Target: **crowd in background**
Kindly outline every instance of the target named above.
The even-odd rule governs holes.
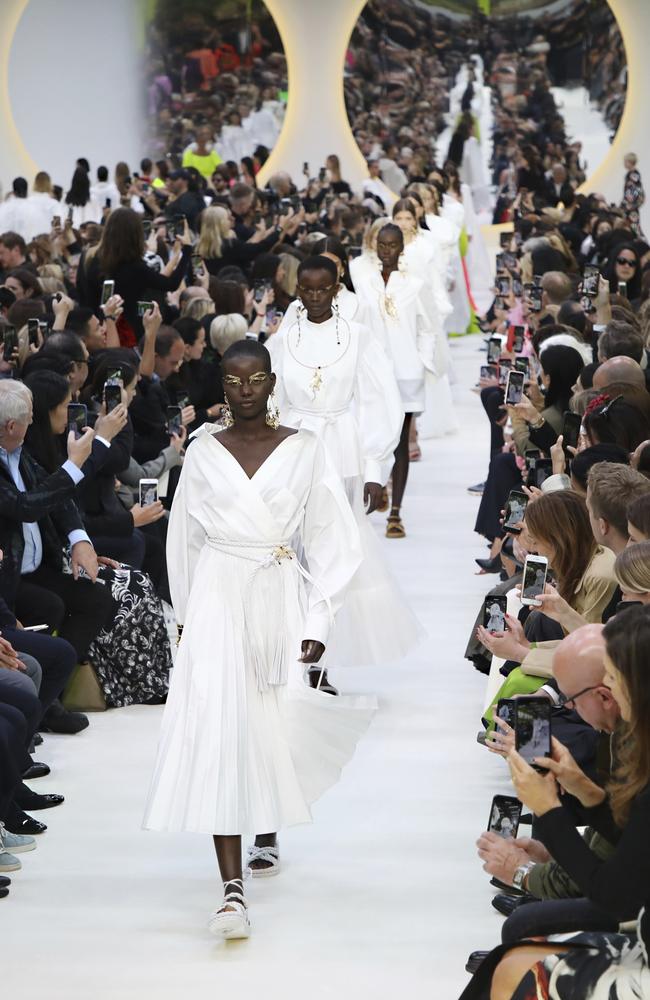
[[[282,127],[287,99],[287,68],[282,44],[273,20],[260,0],[251,5],[239,3],[227,14],[208,10],[203,3],[185,3],[180,12],[178,5],[159,0],[153,20],[147,26],[145,53],[148,85],[147,98],[148,146],[155,158],[165,161],[168,166],[192,165],[192,154],[205,152],[211,157],[208,177],[216,165],[222,164],[226,176],[237,178],[243,159],[251,181],[274,145]]]

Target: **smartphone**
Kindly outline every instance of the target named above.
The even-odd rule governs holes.
[[[509,251],[503,252],[503,258],[504,266],[507,270],[511,270],[517,267],[517,255]]]
[[[279,215],[284,216],[288,215],[292,209],[292,203],[290,198],[282,198],[280,201],[280,210]]]
[[[108,301],[114,294],[115,284],[114,280],[105,280],[103,283],[101,297],[101,305],[105,305]]]
[[[139,502],[140,506],[145,507],[153,504],[158,501],[158,479],[139,479]]]
[[[584,273],[582,287],[583,294],[591,299],[597,296],[599,283],[600,273],[599,268],[595,265],[586,264],[584,269]]]
[[[193,253],[191,256],[192,267],[194,272],[197,274],[202,274],[204,269],[203,260],[200,254]]]
[[[72,403],[68,405],[67,412],[68,433],[72,430],[77,440],[84,432],[84,428],[88,426],[88,414],[86,405],[77,403]]]
[[[563,415],[563,423],[562,427],[563,445],[565,452],[568,447],[577,448],[582,419],[579,414],[576,414],[570,411],[565,411]]]
[[[154,303],[151,301],[137,301],[137,313],[138,317],[142,318],[146,312],[150,311],[154,307]]]
[[[514,369],[524,374],[526,379],[530,378],[529,377],[529,359],[526,357],[517,357],[514,362]]]
[[[484,379],[488,379],[497,378],[498,370],[497,365],[491,364],[480,366],[480,378]]]
[[[549,458],[538,458],[535,463],[535,484],[540,490],[544,482],[553,474],[552,469],[552,460]]]
[[[499,361],[499,385],[505,387],[509,373],[512,367],[512,360],[503,358]]]
[[[73,207],[71,204],[70,206],[67,213],[67,222],[71,224],[73,220]]]
[[[107,372],[106,378],[106,382],[117,383],[122,389],[124,386],[123,377],[123,373],[121,369],[112,369]]]
[[[268,289],[268,283],[263,280],[256,280],[254,283],[254,302],[260,303]]]
[[[494,597],[489,596],[485,599],[483,607],[483,627],[490,632],[503,632],[506,628],[505,618],[507,607],[507,595],[499,595]]]
[[[116,408],[122,401],[122,388],[121,384],[114,380],[107,380],[104,385],[103,395],[107,414]]]
[[[516,720],[516,703],[517,699],[511,699],[505,698],[503,699],[499,699],[496,710],[496,716],[514,729]]]
[[[2,334],[3,346],[3,360],[7,362],[11,361],[14,352],[18,346],[18,336],[15,326],[7,325],[4,329]]]
[[[504,514],[504,518],[503,529],[515,534],[519,534],[521,529],[516,526],[524,520],[528,499],[526,494],[517,490],[511,490],[507,499]]]
[[[181,410],[185,408],[190,405],[190,398],[187,394],[177,395],[177,400],[176,404]]]
[[[506,276],[502,276],[497,278],[497,289],[500,296],[506,296],[510,294],[511,286],[511,282],[510,278]]]
[[[516,797],[500,795],[494,795],[492,802],[487,831],[492,832],[505,839],[516,839],[522,810],[522,804]]]
[[[496,256],[496,270],[497,274],[506,270],[505,263],[505,253],[498,253]]]
[[[494,310],[505,311],[507,307],[506,303],[502,295],[499,294],[495,297],[494,302]]]
[[[514,297],[520,299],[523,293],[523,286],[520,278],[513,276],[512,281],[512,290]]]
[[[326,179],[327,174],[326,172],[326,168],[322,167],[319,171],[318,178],[320,183],[323,183]]]
[[[536,598],[544,592],[548,567],[548,561],[546,557],[535,555],[528,555],[525,562],[521,590],[521,603],[528,606],[541,607],[541,603]]]
[[[541,450],[536,448],[534,449],[527,449],[524,456],[526,465],[528,469],[534,469],[537,461],[541,458]]]
[[[619,281],[618,284],[618,294],[623,297],[627,298],[627,282]]]
[[[181,407],[177,406],[168,406],[166,410],[167,422],[167,430],[170,435],[175,434],[180,435],[182,426],[181,417]]]
[[[499,245],[502,250],[507,250],[510,246],[513,234],[511,231],[501,231],[499,234]]]
[[[525,696],[516,699],[515,744],[517,751],[533,767],[533,758],[538,757],[551,756],[551,703],[547,697]],[[544,773],[544,768],[535,768]]]
[[[48,630],[51,627],[47,624],[38,624],[40,625],[23,626],[23,631],[30,631],[39,632]]]
[[[146,219],[142,221],[143,234],[146,241],[149,237],[152,230],[152,224],[151,220]]]
[[[309,167],[309,163],[306,161],[303,162],[302,173],[307,177],[309,177],[310,172]]]
[[[487,359],[488,364],[494,364],[498,363],[501,355],[502,347],[501,339],[492,337],[488,340]]]
[[[27,323],[28,335],[28,342],[30,346],[38,346],[39,340],[39,336],[40,326],[38,318],[34,319],[28,319]]]
[[[505,405],[514,405],[520,402],[523,395],[524,388],[524,384],[526,376],[523,372],[511,368],[507,378],[505,393]]]
[[[52,218],[52,228],[60,228],[61,226],[61,216],[59,215],[54,215]]]
[[[525,338],[525,326],[514,326],[513,331],[513,349],[516,354],[520,354],[523,349]]]

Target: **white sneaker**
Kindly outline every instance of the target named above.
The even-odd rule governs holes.
[[[0,855],[0,872],[10,872],[20,870],[22,867],[20,860],[4,850]]]
[[[241,891],[237,889],[226,892],[223,903],[210,917],[208,923],[208,928],[211,933],[225,939],[244,939],[250,936],[250,922],[245,898],[243,894],[243,880],[235,879],[224,883],[224,889],[229,885],[241,886]]]
[[[16,835],[7,830],[4,824],[0,822],[0,847],[6,852],[10,852],[14,854],[24,853],[34,850],[37,845],[34,837],[26,835]]]

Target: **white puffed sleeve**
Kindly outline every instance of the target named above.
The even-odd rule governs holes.
[[[204,528],[191,514],[188,505],[190,498],[196,504],[200,490],[205,489],[205,481],[200,472],[200,452],[202,448],[202,441],[197,441],[188,447],[173,501],[168,526],[166,548],[167,564],[169,568],[169,582],[173,608],[179,625],[184,623],[189,595],[200,552],[204,542],[206,532]],[[203,429],[199,428],[195,435],[201,434]]]
[[[404,411],[392,364],[378,339],[365,326],[359,326],[359,349],[355,393],[364,471],[364,482],[372,482],[384,485],[388,480],[394,460],[394,451],[398,443],[404,419]]]
[[[313,582],[309,592],[308,611],[303,631],[304,639],[317,640],[326,645],[332,622],[332,617],[341,608],[347,588],[362,562],[362,551],[358,527],[340,479],[323,443],[314,434],[313,439],[314,454],[311,487],[306,501],[301,536],[302,546]]]

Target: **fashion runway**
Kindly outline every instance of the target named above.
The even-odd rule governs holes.
[[[38,756],[52,765],[52,775],[33,784],[41,792],[64,792],[66,805],[39,815],[50,827],[13,879],[10,897],[0,903],[4,993],[22,1000],[170,1000],[185,997],[195,1000],[311,997],[390,1000],[406,988],[413,1000],[454,1000],[467,980],[463,967],[469,951],[498,943],[501,920],[490,907],[491,891],[473,845],[487,822],[492,795],[509,790],[504,764],[475,743],[487,680],[461,657],[479,604],[495,577],[476,577],[474,559],[488,551],[472,530],[479,500],[465,491],[487,472],[489,433],[478,396],[470,392],[483,359],[478,336],[453,342],[451,350],[458,381],[454,388],[461,431],[453,437],[423,442],[423,461],[412,466],[403,512],[407,539],[381,542],[429,637],[409,659],[396,667],[331,674],[344,690],[379,694],[380,710],[339,783],[314,808],[314,824],[280,833],[282,871],[278,877],[247,883],[253,933],[249,941],[218,943],[206,930],[207,917],[223,898],[211,842],[206,836],[145,833],[140,828],[162,709],[137,707],[92,716],[90,729],[75,737],[47,736]],[[382,535],[385,514],[372,519]]]

